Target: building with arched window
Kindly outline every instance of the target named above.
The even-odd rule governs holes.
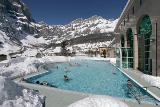
[[[119,43],[118,43],[121,48],[120,48],[122,55],[121,54],[122,66],[124,68],[132,68],[140,71],[146,74],[155,75],[157,76],[160,75],[160,8],[159,3],[160,5],[160,0],[129,0],[126,5],[120,17],[115,29],[116,38]]]

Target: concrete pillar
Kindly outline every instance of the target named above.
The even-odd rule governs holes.
[[[123,32],[125,42],[124,47],[127,48],[128,47],[127,44],[127,34],[126,36],[127,31],[126,28]]]
[[[133,50],[134,58],[133,61],[134,59],[133,68],[136,70],[138,67],[138,33],[136,28],[132,28],[133,34],[134,34],[133,37],[133,47],[134,45]]]
[[[157,19],[157,46],[158,44],[157,49],[157,76],[160,76],[160,15]]]
[[[151,19],[152,25],[152,29],[151,44],[150,42],[151,46],[150,48],[151,54],[150,52],[150,57],[152,60],[152,75],[159,76],[160,76],[160,55],[159,57],[160,51],[160,38],[159,40],[160,36],[160,19],[159,21],[160,17],[160,16],[152,16],[150,17]],[[156,40],[157,42],[157,46],[156,45]],[[156,54],[157,52],[157,56],[156,58]],[[156,46],[157,48],[157,49],[156,51]],[[156,37],[157,34],[157,39]]]

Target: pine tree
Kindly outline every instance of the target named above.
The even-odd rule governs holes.
[[[63,56],[67,56],[68,54],[67,47],[65,47],[69,44],[68,43],[67,41],[63,41],[61,44],[61,53]]]

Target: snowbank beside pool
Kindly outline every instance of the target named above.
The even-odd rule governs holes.
[[[63,62],[67,60],[67,58],[62,56],[58,56],[54,57],[55,56],[51,57],[45,57],[41,58],[29,57],[18,58],[5,61],[0,63],[0,65],[3,64],[3,66],[1,66],[0,73],[0,75],[7,77],[14,78],[22,76],[24,76],[31,73],[38,72],[38,68],[40,64],[41,65],[47,63],[59,62]]]
[[[72,104],[69,106],[67,107],[130,107],[128,105],[122,102],[111,97],[101,96],[92,96],[88,97]]]
[[[149,75],[147,75],[145,74],[140,77],[142,78],[153,86],[155,86],[160,88],[160,77],[157,77]]]
[[[18,85],[9,79],[0,76],[0,107],[43,107],[43,105],[42,105],[44,101],[44,96],[32,90],[26,89]]]
[[[10,77],[15,78],[19,76],[22,76],[28,74],[32,72],[37,72],[36,64],[39,63],[40,63],[40,61],[34,58],[26,58],[22,61],[18,60],[15,62],[15,60],[13,61],[14,60],[9,60],[6,64],[5,66],[1,67],[0,71],[0,75],[7,77]]]

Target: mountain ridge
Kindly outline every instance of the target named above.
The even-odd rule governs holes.
[[[101,34],[113,32],[115,26],[117,22],[117,18],[116,20],[108,20],[100,16],[95,15],[90,17],[86,19],[79,18],[72,21],[68,24],[64,25],[50,25],[40,22],[42,23],[37,23],[32,16],[32,15],[27,6],[20,0],[0,0],[0,38],[2,38],[0,41],[0,51],[4,53],[5,53],[4,50],[6,50],[6,53],[12,53],[24,49],[23,47],[43,46],[41,45],[44,44],[48,45],[52,43],[60,43],[63,41],[77,38],[79,38],[75,40],[80,40],[85,36],[94,34],[98,34],[94,37],[98,38]]]
[[[95,15],[93,16],[92,16],[86,19],[79,18],[70,22],[69,24],[63,25],[51,25],[43,24],[45,25],[40,25],[40,29],[39,27],[41,33],[43,34],[44,31],[41,32],[42,29],[47,31],[48,27],[50,29],[49,34],[45,33],[43,36],[46,40],[50,40],[51,39],[56,40],[54,39],[59,38],[61,42],[62,41],[66,39],[64,39],[66,36],[67,40],[70,39],[82,36],[85,36],[90,34],[103,33],[113,32],[115,26],[117,22],[117,18],[116,20],[108,20],[100,16]]]

